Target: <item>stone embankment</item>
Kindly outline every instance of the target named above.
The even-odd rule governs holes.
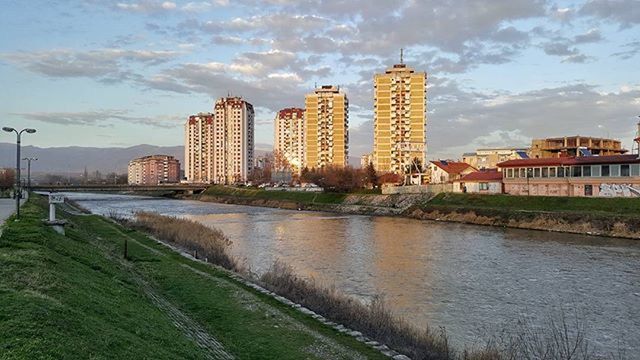
[[[640,239],[640,217],[630,214],[616,214],[592,212],[552,211],[533,211],[495,208],[434,206],[429,201],[436,195],[426,193],[422,194],[395,194],[391,195],[351,194],[347,195],[339,203],[323,203],[280,199],[226,195],[201,195],[195,198],[202,201],[297,210],[306,210],[325,211],[346,214],[385,216],[398,216],[417,219],[465,223],[481,225],[582,234],[635,239]]]

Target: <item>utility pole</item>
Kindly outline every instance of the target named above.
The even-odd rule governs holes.
[[[20,200],[22,196],[21,186],[20,163],[21,139],[22,132],[26,132],[32,134],[36,132],[36,129],[29,128],[23,129],[19,131],[13,128],[9,127],[3,127],[2,130],[6,132],[15,132],[17,136],[17,140],[16,143],[17,147],[16,152],[16,187],[15,191],[16,203],[16,220],[19,220],[20,214]]]
[[[22,160],[28,161],[27,162],[27,171],[28,175],[27,180],[27,188],[29,192],[31,189],[31,163],[32,161],[36,161],[39,159],[35,158],[23,158]]]

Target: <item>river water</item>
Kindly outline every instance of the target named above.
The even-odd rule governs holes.
[[[628,358],[640,360],[640,241],[625,240],[546,232],[496,228],[388,217],[379,217],[296,211],[132,196],[71,193],[67,195],[95,213],[106,215],[113,213],[124,215],[143,210],[188,218],[222,230],[232,241],[232,254],[247,261],[253,271],[262,273],[277,259],[294,267],[296,272],[366,301],[381,294],[395,312],[418,326],[444,327],[456,345],[479,345],[489,335],[525,319],[535,325],[542,325],[551,317],[558,318],[563,311],[572,320],[577,314],[585,326],[590,344],[599,353],[609,353],[624,349]]]

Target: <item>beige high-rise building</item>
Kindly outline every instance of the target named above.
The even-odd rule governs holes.
[[[326,85],[316,89],[313,93],[307,94],[305,98],[306,114],[305,141],[305,159],[304,166],[311,168],[321,168],[329,165],[346,166],[348,162],[348,97],[335,86]]]
[[[185,125],[185,175],[188,181],[193,182],[224,184],[240,183],[246,181],[253,167],[254,158],[254,113],[253,106],[239,97],[226,97],[216,101],[213,113],[201,113],[190,117]]]
[[[427,119],[426,112],[427,76],[426,72],[416,72],[402,63],[386,70],[384,74],[375,74],[374,79],[374,142],[373,163],[376,171],[383,172],[403,173],[412,163],[415,158],[419,159],[422,165],[426,167],[426,131]]]
[[[276,116],[275,120],[274,143],[274,155],[275,167],[277,171],[290,170],[295,173],[299,174],[303,167],[305,151],[304,145],[304,130],[305,126],[304,109],[296,108],[287,108],[279,111]]]

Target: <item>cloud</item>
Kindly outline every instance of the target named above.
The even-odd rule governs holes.
[[[174,116],[165,116],[143,117],[130,116],[127,110],[106,109],[106,110],[87,111],[77,112],[41,112],[11,113],[28,120],[33,120],[60,125],[68,125],[97,126],[102,127],[113,126],[112,121],[121,121],[143,125],[169,129],[181,126],[184,122],[184,117]]]
[[[133,75],[127,70],[125,63],[141,63],[147,65],[156,65],[167,62],[177,57],[179,53],[172,51],[130,50],[112,48],[88,51],[80,51],[61,49],[33,52],[0,53],[0,59],[7,61],[32,72],[52,77],[84,77],[95,78],[110,81],[120,81],[128,78]]]
[[[595,29],[591,29],[585,33],[575,36],[574,41],[574,43],[578,44],[587,43],[591,43],[600,41],[604,40],[599,30],[594,28]]]
[[[640,24],[640,12],[637,0],[590,0],[580,9],[579,13],[582,15],[591,16],[618,23],[622,27],[629,27],[635,25]]]
[[[474,150],[478,147],[489,146],[521,146],[531,138],[571,135],[603,136],[603,127],[610,131],[610,135],[630,142],[634,129],[632,118],[640,101],[640,87],[626,87],[616,92],[600,92],[595,86],[581,83],[518,93],[506,93],[484,94],[461,90],[456,83],[450,80],[435,79],[439,84],[430,91],[429,107],[431,111],[428,117],[428,138],[429,148],[433,150],[429,158],[458,158],[462,152]]]
[[[615,56],[620,58],[624,60],[630,59],[634,57],[639,53],[640,53],[640,41],[633,41],[623,45],[624,50],[619,52],[613,53],[612,56]]]

